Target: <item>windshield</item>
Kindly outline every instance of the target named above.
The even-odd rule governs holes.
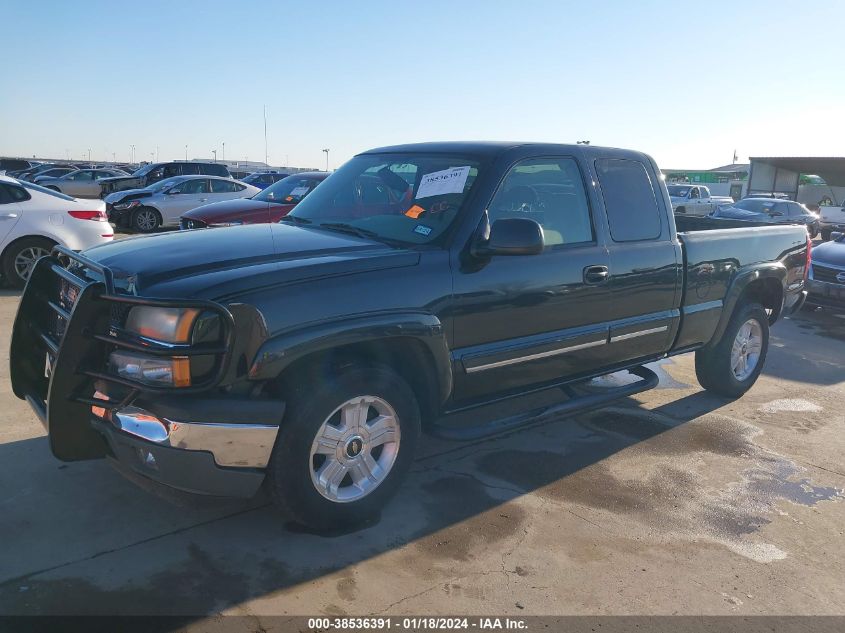
[[[258,201],[283,204],[298,204],[320,181],[314,178],[298,176],[293,175],[282,179],[276,182],[254,196],[253,199]]]
[[[147,174],[160,164],[151,163],[140,168],[131,174],[131,175],[135,177],[139,177],[143,176]]]
[[[179,176],[165,179],[157,182],[145,188],[147,190],[157,193],[165,190],[184,180],[184,177]]]
[[[668,189],[670,196],[677,197],[687,197],[690,187],[688,186],[669,185]]]
[[[71,201],[76,199],[72,197],[51,189],[46,188],[27,181],[18,181],[20,185],[21,185],[25,188],[65,200]]]
[[[330,176],[291,212],[289,221],[313,224],[318,227],[368,234],[375,238],[414,244],[430,243],[445,232],[458,215],[478,175],[479,165],[478,161],[452,155],[403,154],[374,154],[355,157]]]
[[[737,202],[732,205],[735,208],[760,213],[772,213],[777,203],[774,199],[761,200],[753,199],[745,199]]]

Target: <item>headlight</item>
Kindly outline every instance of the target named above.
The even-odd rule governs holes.
[[[126,321],[125,330],[153,340],[168,343],[190,343],[193,325],[200,311],[192,308],[169,308],[139,306],[131,308]]]
[[[133,208],[141,204],[141,200],[132,200],[127,202],[121,203],[114,205],[114,209],[119,210],[125,210]]]
[[[244,223],[241,221],[228,221],[230,222],[209,223],[208,226],[216,228],[220,227],[241,226]]]
[[[133,352],[116,351],[110,354],[109,359],[110,371],[118,376],[147,384],[159,386],[186,387],[191,386],[190,361],[188,357],[155,357]]]

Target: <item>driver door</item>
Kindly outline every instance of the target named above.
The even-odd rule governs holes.
[[[167,200],[162,209],[163,222],[170,225],[178,224],[180,216],[184,213],[209,202],[209,184],[208,179],[198,178],[185,181],[170,190],[166,196]]]
[[[529,387],[591,372],[602,364],[601,351],[608,341],[610,307],[608,250],[594,227],[593,203],[586,193],[584,174],[588,173],[573,157],[557,156],[525,159],[512,166],[489,203],[480,231],[485,232],[498,219],[519,217],[535,220],[543,227],[545,248],[541,254],[522,256],[494,256],[484,259],[459,257],[454,264],[454,290],[455,393],[457,402],[484,400],[489,394]]]

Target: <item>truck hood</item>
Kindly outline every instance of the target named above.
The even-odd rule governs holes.
[[[85,251],[86,256],[110,269],[118,287],[139,295],[154,297],[225,299],[259,288],[366,271],[415,265],[419,259],[418,252],[394,247],[364,238],[325,230],[279,224],[256,224],[213,230],[188,231],[130,238],[101,245]]]
[[[845,241],[830,241],[813,247],[811,255],[813,263],[821,265],[830,265],[836,267],[845,267]]]

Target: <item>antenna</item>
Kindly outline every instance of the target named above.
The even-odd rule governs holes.
[[[267,133],[267,124],[266,107],[266,103],[264,106],[264,130],[265,152],[265,166],[269,166],[268,152]]]

